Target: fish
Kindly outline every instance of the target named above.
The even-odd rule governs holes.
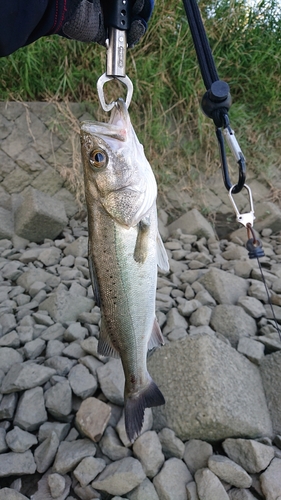
[[[158,230],[156,201],[157,193],[157,184],[151,167],[133,128],[127,107],[123,99],[117,99],[107,123],[87,121],[82,122],[80,136],[88,221],[89,246],[88,253],[90,275],[96,304],[100,307],[101,317],[98,345],[98,353],[104,356],[110,356],[121,359],[125,377],[124,398],[125,427],[128,438],[131,443],[139,436],[143,424],[145,408],[166,404],[165,399],[159,388],[149,375],[146,363],[148,351],[165,343],[155,313],[155,302],[157,279],[157,266],[163,271],[169,271],[169,263],[165,248]]]

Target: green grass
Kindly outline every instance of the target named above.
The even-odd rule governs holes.
[[[200,111],[200,101],[205,91],[198,66],[183,6],[179,0],[157,0],[155,10],[146,35],[139,45],[128,51],[127,73],[134,83],[134,95],[130,110],[136,130],[156,173],[160,185],[168,185],[193,175],[196,169],[212,174],[219,166],[217,147],[213,123]],[[280,124],[281,94],[281,22],[279,10],[276,15],[277,0],[263,0],[258,8],[250,10],[244,0],[200,0],[199,4],[215,59],[220,77],[229,83],[234,104],[230,111],[231,122],[251,168],[259,172],[269,172],[269,166],[280,166],[281,140]],[[0,100],[64,100],[92,102],[95,109],[99,108],[95,82],[105,70],[105,48],[92,44],[85,44],[53,36],[44,38],[6,58],[0,59]],[[106,87],[112,98],[118,97],[123,90],[110,83]]]

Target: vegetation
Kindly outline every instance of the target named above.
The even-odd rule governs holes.
[[[139,45],[128,51],[127,73],[134,84],[134,95],[130,110],[137,133],[155,170],[160,185],[166,185],[179,181],[183,177],[194,180],[201,171],[211,175],[219,165],[219,159],[213,124],[200,110],[200,101],[205,91],[201,77],[183,5],[179,0],[157,0],[155,10],[146,35]],[[229,83],[233,102],[230,112],[231,123],[251,168],[265,173],[270,181],[270,168],[280,166],[281,135],[279,114],[281,106],[281,17],[278,8],[279,0],[264,0],[251,4],[245,0],[200,0],[199,4],[220,77]],[[95,44],[85,44],[53,36],[44,38],[0,61],[0,99],[28,100],[87,101],[93,103],[93,109],[99,108],[95,82],[105,70],[106,49]],[[119,96],[124,90],[111,82],[106,87],[112,98]]]

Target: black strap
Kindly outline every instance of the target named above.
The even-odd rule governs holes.
[[[218,74],[204,26],[199,8],[196,0],[183,0],[183,2],[185,9],[197,56],[202,76],[206,89],[209,90],[214,82],[219,80]]]

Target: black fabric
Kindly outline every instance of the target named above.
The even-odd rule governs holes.
[[[53,34],[57,34],[78,40],[85,41],[94,41],[98,43],[104,44],[105,38],[105,32],[102,15],[98,6],[98,0],[89,0],[82,2],[82,0],[0,0],[0,21],[1,25],[0,36],[0,57],[7,56],[20,48],[33,42],[43,36]],[[136,0],[133,7],[132,16],[133,16],[131,29],[128,34],[129,44],[130,46],[134,45],[145,32],[147,27],[147,22],[151,15],[154,5],[153,0]],[[87,4],[87,7],[93,5],[92,15],[92,19],[84,24],[86,8],[80,9],[80,3]],[[92,38],[88,31],[93,33]],[[62,29],[65,25],[65,31]]]

